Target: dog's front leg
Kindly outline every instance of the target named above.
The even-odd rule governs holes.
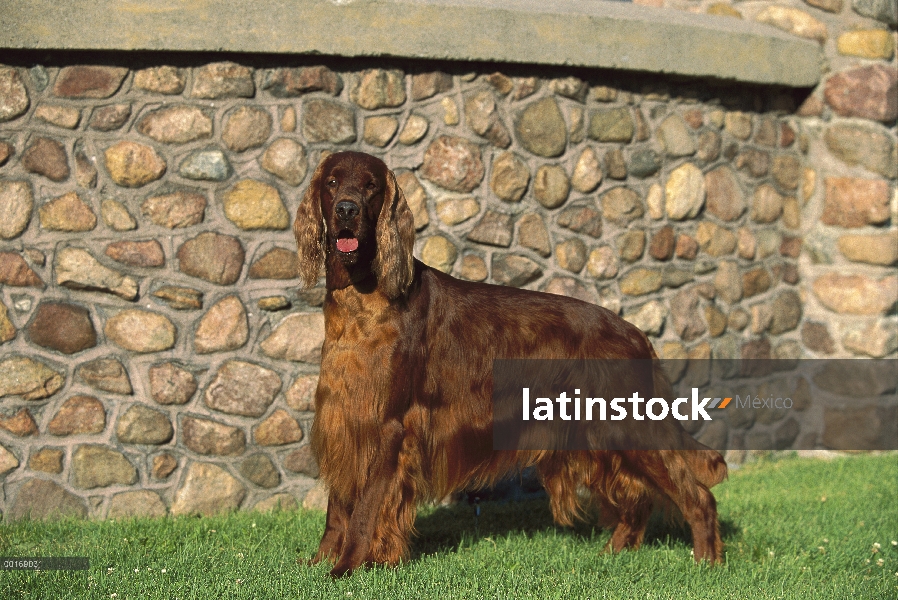
[[[340,554],[350,517],[348,509],[335,493],[331,492],[328,499],[326,523],[325,531],[319,545],[318,551],[308,564],[316,564],[323,560],[335,561]]]
[[[353,510],[345,534],[340,557],[330,574],[335,577],[349,574],[356,568],[366,563],[388,493],[394,485],[399,465],[399,455],[402,445],[404,430],[402,424],[394,420],[381,427],[378,452],[371,466],[368,479]]]

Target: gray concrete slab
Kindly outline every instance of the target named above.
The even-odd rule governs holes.
[[[814,86],[821,78],[822,51],[818,43],[801,39],[764,25],[734,19],[596,0],[87,0],[4,0],[0,5],[0,48],[15,49],[225,51],[254,53],[317,54],[350,57],[399,57],[459,61],[484,61],[603,68],[715,78],[754,83],[804,87]]]

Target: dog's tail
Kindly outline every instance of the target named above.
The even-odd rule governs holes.
[[[684,432],[685,441],[689,446],[682,453],[688,467],[697,481],[709,489],[726,479],[728,475],[728,470],[725,460],[721,454],[699,442]],[[673,388],[653,348],[651,352],[653,363],[653,385],[656,396],[669,399],[673,398]]]

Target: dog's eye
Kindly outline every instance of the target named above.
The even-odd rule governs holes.
[[[333,178],[328,179],[327,184],[328,187],[335,187],[337,186],[337,182],[336,178],[331,177]]]
[[[369,182],[366,187],[368,190],[372,190],[372,191],[377,189],[377,184],[373,182]]]

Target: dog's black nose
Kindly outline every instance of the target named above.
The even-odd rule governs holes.
[[[359,214],[360,210],[356,203],[349,201],[341,201],[336,204],[335,210],[337,217],[342,220],[345,221],[351,220]]]

